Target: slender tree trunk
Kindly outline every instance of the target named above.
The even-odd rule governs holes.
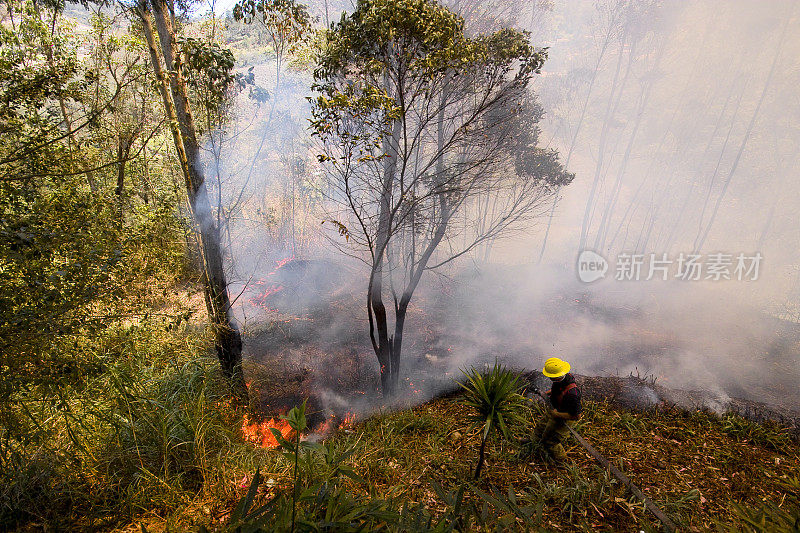
[[[123,202],[124,198],[125,165],[130,154],[130,150],[133,143],[133,138],[121,132],[118,137],[117,158],[117,176],[115,192],[118,204],[118,213],[120,224],[123,224],[124,208]]]
[[[586,96],[579,120],[572,138],[569,150],[564,162],[563,169],[568,170],[569,163],[576,144],[577,138],[583,124],[593,88],[597,78],[603,58],[606,52],[612,36],[609,31],[605,39],[597,60]],[[543,259],[558,200],[561,188],[560,185],[555,192],[552,206],[549,214],[548,221],[538,261],[539,264]]]
[[[223,262],[223,254],[219,239],[219,229],[215,224],[200,161],[199,147],[185,83],[177,63],[178,54],[173,30],[167,7],[162,0],[152,0],[152,5],[161,48],[169,79],[162,66],[156,45],[151,14],[143,0],[139,5],[139,14],[144,26],[144,32],[166,110],[169,117],[175,144],[185,181],[191,211],[197,227],[202,262],[205,298],[210,320],[214,331],[216,352],[224,374],[230,379],[234,394],[242,401],[246,401],[247,393],[241,366],[242,358],[242,342],[240,333],[233,319]]]
[[[676,233],[684,220],[684,215],[691,201],[695,196],[693,191],[698,187],[703,164],[710,151],[717,134],[722,125],[723,120],[735,91],[736,84],[734,80],[731,84],[725,101],[715,123],[715,127],[704,149],[703,153],[699,159],[698,168],[692,181],[690,187],[685,196],[678,213],[667,236],[663,250],[665,252],[671,252],[675,238]]]
[[[691,72],[682,90],[678,101],[684,104],[675,107],[658,145],[652,154],[660,154],[668,138],[675,120],[687,101],[686,95],[689,94],[690,88],[694,86],[694,79],[701,63],[702,52],[705,48],[710,32],[712,25],[710,24],[706,26],[702,41],[694,60]],[[624,228],[625,230],[625,237],[622,242],[622,246],[625,246],[630,225],[637,206],[637,202],[640,194],[655,172],[655,166],[661,158],[653,156],[632,198],[629,202],[627,207],[608,245],[608,249],[612,249],[618,237]]]
[[[595,202],[595,197],[600,183],[603,165],[605,158],[605,151],[608,134],[610,127],[610,121],[614,107],[615,95],[624,55],[626,40],[624,36],[620,41],[620,47],[619,54],[604,118],[599,137],[598,152],[595,174],[585,208],[578,249],[577,253],[580,253],[584,248],[588,237],[592,208]],[[633,48],[629,52],[629,68],[633,55]],[[620,94],[624,89],[624,83],[620,89]]]
[[[611,192],[611,197],[605,210],[599,226],[594,245],[595,250],[600,251],[605,245],[610,224],[610,220],[616,206],[622,186],[622,182],[638,132],[640,126],[652,92],[654,81],[651,81],[642,91],[642,95],[640,99],[640,105],[637,111],[636,121],[630,137]],[[657,53],[657,55],[652,71],[657,71],[664,51],[663,44]]]
[[[693,250],[696,249],[696,245],[701,236],[705,219],[706,212],[708,208],[716,179],[718,175],[724,157],[734,128],[736,124],[736,120],[741,104],[742,99],[747,87],[747,83],[745,82],[736,102],[729,127],[725,138],[715,167],[708,184],[701,211],[698,220],[697,234],[693,244]]]
[[[715,221],[720,206],[738,167],[738,164],[746,146],[766,95],[770,87],[773,76],[783,48],[788,29],[788,25],[795,7],[796,1],[790,8],[790,12],[787,14],[772,64],[756,107],[751,118],[743,139],[731,168],[719,196],[718,197],[708,223],[701,237],[695,243],[694,250],[698,251],[702,248]]]
[[[397,165],[397,149],[401,123],[396,120],[393,126],[391,137],[384,140],[384,152],[389,155],[383,162],[383,187],[381,195],[379,219],[376,237],[372,268],[368,290],[368,309],[371,341],[380,365],[381,384],[384,395],[393,395],[395,391],[393,387],[394,381],[392,371],[391,343],[388,332],[388,322],[386,308],[382,297],[383,287],[384,265],[391,232],[391,199]]]
[[[393,380],[393,386],[396,390],[399,384],[400,368],[400,357],[402,350],[403,332],[411,295],[406,298],[405,293],[399,304],[395,310],[395,332],[392,339],[391,354],[391,368]]]

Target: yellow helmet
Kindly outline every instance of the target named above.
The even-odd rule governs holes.
[[[551,358],[547,359],[544,366],[543,373],[547,378],[557,378],[563,376],[569,372],[571,367],[569,363],[560,359],[552,356]]]

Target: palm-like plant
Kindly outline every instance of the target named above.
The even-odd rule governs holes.
[[[482,426],[480,449],[474,479],[479,478],[484,462],[486,443],[490,436],[498,430],[506,440],[510,438],[509,426],[522,420],[521,411],[524,404],[523,388],[520,382],[520,375],[495,362],[493,368],[488,372],[484,374],[472,367],[467,371],[462,371],[466,378],[466,382],[458,384],[464,389],[464,396],[463,403],[473,409],[474,413],[471,417],[473,424],[471,429]]]

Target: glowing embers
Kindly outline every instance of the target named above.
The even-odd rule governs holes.
[[[309,440],[316,441],[324,438],[332,434],[338,429],[344,428],[352,424],[355,420],[355,415],[349,411],[343,418],[335,414],[332,414],[320,424],[317,427],[309,437]]]
[[[342,422],[339,427],[349,426],[355,422],[355,416],[352,412],[348,412],[343,419]]]
[[[272,433],[271,428],[276,429],[285,439],[290,440],[294,437],[294,432],[287,421],[277,418],[273,418],[260,422],[252,421],[249,416],[245,415],[242,427],[242,432],[245,440],[251,443],[264,448],[273,449],[278,447],[278,442],[274,434]]]
[[[278,309],[270,306],[269,301],[271,297],[284,290],[284,286],[269,279],[279,270],[295,259],[293,255],[275,262],[275,268],[264,277],[254,283],[256,290],[261,291],[249,299],[251,304],[267,312],[278,312]]]
[[[267,312],[278,312],[278,310],[269,306],[268,301],[271,296],[283,290],[283,286],[272,284],[263,280],[256,282],[256,286],[268,285],[265,289],[255,296],[250,299],[250,302],[255,306]]]

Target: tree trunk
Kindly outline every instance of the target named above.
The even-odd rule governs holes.
[[[611,39],[610,31],[606,36],[600,51],[587,92],[586,96],[578,122],[571,141],[569,150],[563,166],[564,170],[568,170],[569,163],[576,144],[578,135],[582,127],[592,92],[595,83],[604,57]],[[555,192],[552,206],[549,214],[548,221],[538,261],[540,264],[544,256],[548,239],[554,216],[555,211],[559,197],[561,186],[558,186]]]
[[[737,169],[741,157],[745,149],[758,116],[766,95],[770,87],[783,47],[787,33],[788,26],[794,7],[794,3],[787,14],[772,64],[756,107],[748,125],[743,139],[722,189],[718,197],[708,223],[701,237],[695,243],[694,248],[695,252],[701,250],[706,240],[715,221],[720,206],[726,194],[730,184]]]
[[[697,85],[693,82],[700,65],[702,55],[701,51],[704,50],[710,34],[711,25],[707,25],[701,44],[698,49],[690,74],[685,84],[677,101],[685,103],[680,106],[675,106],[673,112],[661,138],[657,148],[651,153],[656,154],[660,154],[668,138],[676,118],[688,99],[685,97],[689,92],[690,88]],[[655,166],[660,159],[659,157],[652,157],[650,162],[632,198],[628,203],[628,205],[606,249],[612,249],[618,237],[624,228],[625,230],[625,238],[622,243],[623,248],[627,241],[627,237],[631,222],[637,206],[637,202],[640,194],[655,172]],[[676,137],[683,137],[679,135]]]
[[[185,82],[181,74],[173,27],[164,0],[152,0],[152,5],[163,57],[169,76],[169,84],[156,47],[151,16],[143,0],[139,5],[139,12],[164,103],[169,118],[175,144],[185,181],[190,207],[198,232],[202,262],[205,298],[210,320],[214,331],[216,352],[223,372],[230,380],[234,394],[242,401],[246,401],[247,391],[241,367],[242,357],[242,342],[240,333],[233,320],[223,261],[223,254],[219,240],[219,229],[214,222],[210,203],[202,171],[194,121],[192,116]]]
[[[613,114],[616,90],[625,50],[626,40],[624,34],[620,41],[620,48],[615,71],[611,86],[610,93],[599,137],[598,154],[596,163],[595,174],[587,201],[584,213],[578,248],[577,255],[585,248],[591,222],[591,215],[595,200],[596,195],[601,179],[602,171],[605,158],[606,144],[610,127],[610,120]],[[634,56],[634,51],[632,47],[629,52],[628,73],[630,69],[630,64]],[[619,90],[621,94],[624,90],[624,81]]]
[[[736,85],[736,79],[730,85],[726,99],[715,123],[715,127],[706,144],[704,151],[699,159],[698,168],[692,181],[689,189],[685,196],[671,229],[666,238],[664,252],[671,252],[676,233],[684,221],[684,215],[692,200],[695,196],[694,191],[699,186],[702,173],[702,168],[707,156],[711,149],[718,132],[723,124],[723,120],[735,91]]]
[[[400,356],[402,349],[402,344],[404,327],[408,306],[411,296],[410,294],[404,294],[399,304],[395,310],[395,333],[391,340],[391,368],[393,383],[393,387],[396,391],[399,383],[400,367]]]
[[[636,121],[627,146],[611,192],[611,197],[604,211],[597,233],[594,245],[594,250],[600,252],[605,245],[611,218],[615,209],[622,186],[622,181],[627,168],[628,163],[645,111],[647,107],[654,83],[652,80],[642,90],[640,98],[640,104],[637,110]],[[664,52],[664,46],[662,46],[658,52],[654,65],[650,71],[657,72]]]
[[[391,231],[391,199],[397,165],[397,143],[399,138],[401,123],[396,120],[393,125],[391,137],[383,140],[384,153],[388,154],[383,163],[383,188],[381,194],[379,219],[373,256],[372,268],[368,290],[368,310],[371,341],[380,365],[381,386],[384,395],[391,396],[395,393],[394,384],[398,380],[393,376],[392,369],[391,343],[388,333],[388,323],[386,309],[382,297],[385,256],[388,248]]]
[[[127,160],[130,154],[130,150],[133,143],[133,137],[120,133],[118,137],[117,158],[117,176],[115,194],[117,198],[119,223],[123,225],[124,219],[124,189],[125,169]]]

